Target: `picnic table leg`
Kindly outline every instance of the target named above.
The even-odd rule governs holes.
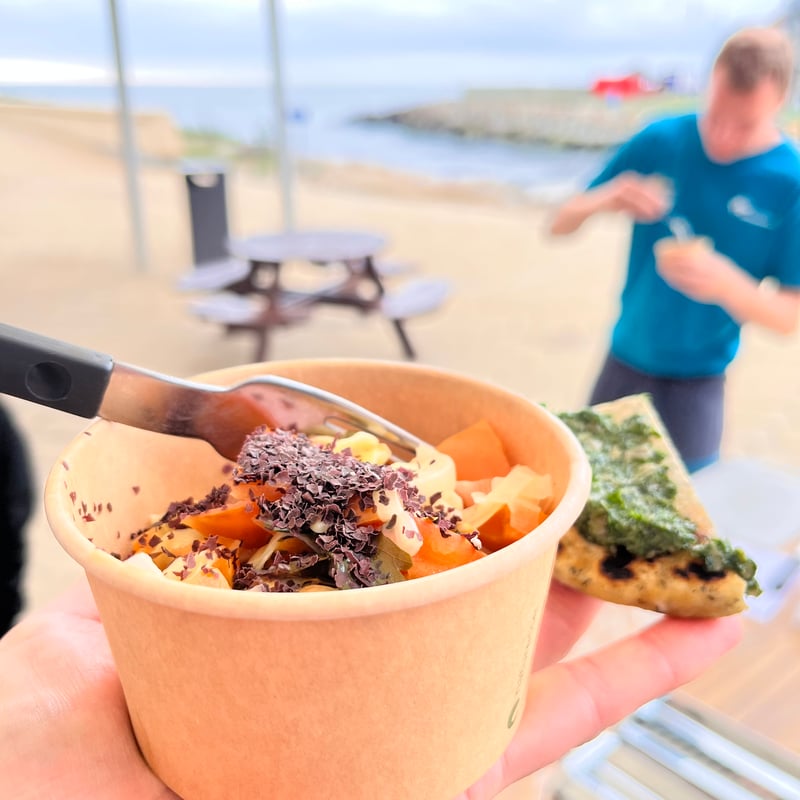
[[[376,288],[378,297],[383,296],[386,291],[379,274],[375,266],[373,258],[370,255],[364,258],[364,272],[374,284]]]
[[[254,360],[258,363],[268,360],[269,347],[270,341],[270,327],[266,325],[254,330],[257,336],[257,340]]]
[[[404,328],[403,320],[395,319],[392,322],[395,328],[397,334],[401,341],[404,353],[408,359],[415,360],[416,358],[416,354],[408,336]]]
[[[416,354],[408,336],[404,328],[403,320],[393,318],[392,322],[401,343],[405,355],[408,359],[415,360]],[[386,292],[385,288],[371,256],[367,256],[364,260],[364,269],[365,273],[372,281],[375,284],[377,292],[377,298],[384,296]]]

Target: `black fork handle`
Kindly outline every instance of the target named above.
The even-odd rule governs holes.
[[[0,392],[39,404],[87,418],[97,416],[115,363],[109,355],[0,323]]]

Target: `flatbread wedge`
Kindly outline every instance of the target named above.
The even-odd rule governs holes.
[[[678,617],[721,617],[746,610],[745,595],[761,592],[753,578],[756,565],[716,535],[713,523],[694,490],[689,476],[648,396],[636,395],[596,406],[590,410],[609,417],[613,425],[637,417],[655,434],[649,437],[655,454],[653,469],[674,485],[671,509],[686,523],[682,548],[672,552],[663,552],[656,543],[651,553],[637,555],[610,537],[597,536],[587,519],[589,504],[578,522],[561,540],[556,558],[554,576],[561,583],[607,601],[644,608]],[[608,453],[592,440],[590,449],[582,438],[593,467],[592,498],[610,496],[607,475],[605,486],[597,486],[599,458],[626,459],[632,455],[617,448]],[[645,505],[658,505],[642,482],[631,481],[631,489]],[[703,546],[710,543],[714,554],[710,560],[703,556]],[[718,553],[725,554],[724,566],[720,567]],[[570,427],[569,415],[561,415]],[[640,468],[646,476],[649,464]],[[644,546],[631,538],[637,548]],[[718,565],[709,570],[709,562]],[[630,527],[637,524],[635,515]],[[623,475],[640,474],[623,471]]]

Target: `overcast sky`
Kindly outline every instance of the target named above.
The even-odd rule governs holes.
[[[738,26],[772,22],[786,3],[777,0],[472,0],[281,0],[280,15],[286,77],[289,84],[382,84],[457,83],[465,85],[539,85],[580,84],[600,71],[620,73],[634,69],[661,73],[673,70],[702,74],[721,41]],[[119,0],[128,65],[136,83],[248,83],[263,80],[267,67],[267,16],[260,0]],[[112,60],[106,0],[0,0],[0,83],[47,82],[96,82],[109,80]]]

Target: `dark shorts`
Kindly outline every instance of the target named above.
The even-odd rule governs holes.
[[[718,460],[723,427],[725,375],[698,378],[684,379],[661,378],[637,371],[609,355],[598,377],[590,399],[591,404],[610,401],[630,394],[645,393],[651,394],[652,400],[688,470],[694,471]]]

